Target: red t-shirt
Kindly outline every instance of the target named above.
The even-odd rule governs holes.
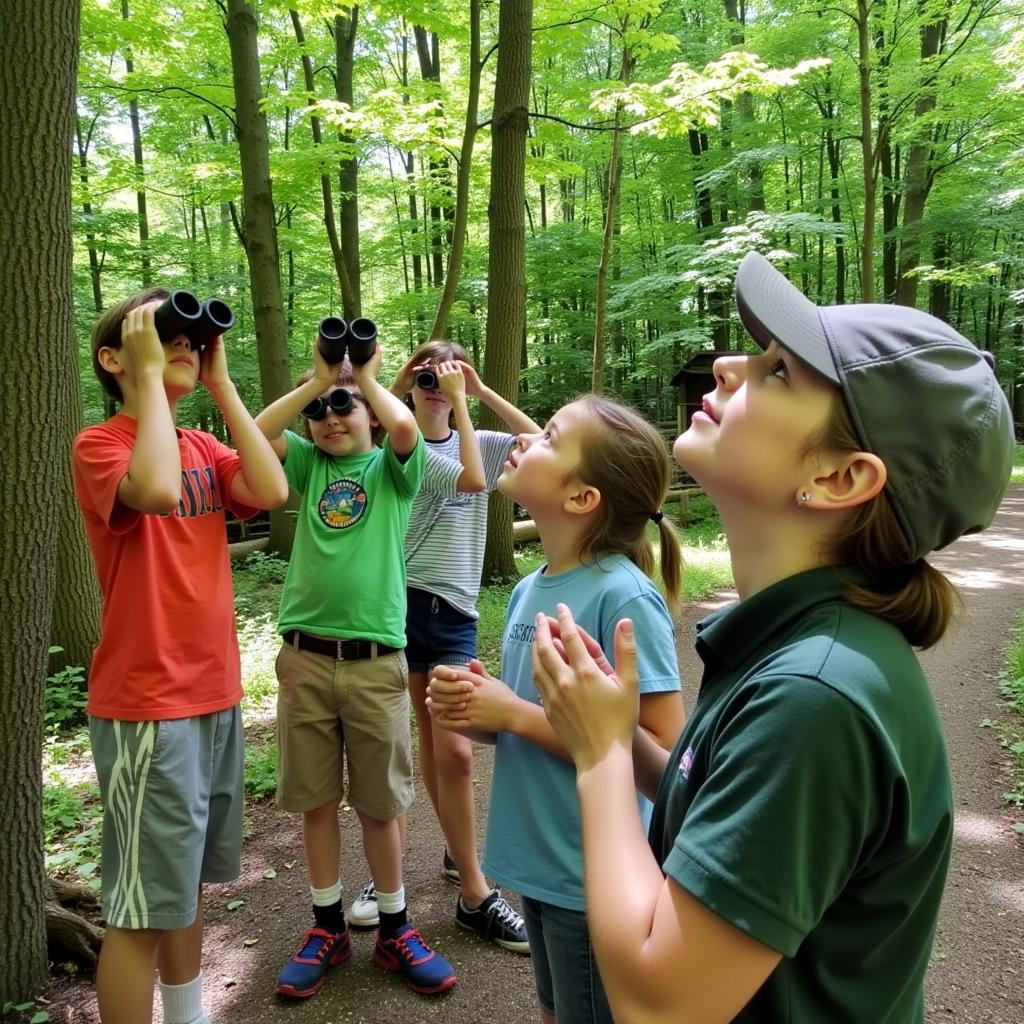
[[[101,635],[90,670],[88,712],[95,717],[132,721],[182,718],[219,711],[238,703],[242,690],[224,507],[245,519],[258,510],[230,502],[230,485],[241,464],[237,453],[206,432],[177,429],[183,479],[178,511],[167,515],[143,514],[122,504],[116,494],[128,468],[136,436],[136,420],[121,413],[103,424],[83,429],[74,443],[73,471],[76,496],[82,511],[103,597]]]

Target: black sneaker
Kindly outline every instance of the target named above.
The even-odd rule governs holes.
[[[442,864],[442,875],[454,885],[461,885],[461,880],[460,873],[458,868],[450,854],[449,849],[445,847]]]
[[[457,903],[456,916],[457,924],[494,942],[501,947],[514,952],[528,954],[530,951],[524,922],[522,918],[508,903],[502,896],[498,889],[491,891],[477,909],[468,908],[460,895]]]

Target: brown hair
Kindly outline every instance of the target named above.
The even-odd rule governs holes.
[[[461,344],[444,339],[435,339],[423,343],[415,350],[407,361],[406,366],[414,366],[426,364],[437,364],[442,362],[461,361],[472,367],[473,365],[465,349]],[[409,409],[415,411],[415,406],[411,393],[407,393],[402,399]],[[455,424],[454,411],[449,414],[449,426],[454,429]]]
[[[959,594],[947,577],[922,558],[914,559],[912,545],[898,522],[887,494],[884,489],[872,500],[857,507],[825,552],[831,562],[858,570],[867,578],[865,582],[845,581],[843,595],[853,605],[888,621],[897,627],[912,645],[923,649],[934,645],[944,634],[960,605]],[[822,447],[841,452],[864,450],[844,401],[838,396],[831,419],[810,450]]]
[[[598,489],[602,497],[592,528],[583,536],[581,556],[595,558],[606,551],[623,553],[648,576],[653,578],[655,565],[654,552],[645,527],[661,509],[671,480],[671,463],[666,443],[657,429],[637,412],[602,396],[590,394],[576,400],[584,407],[592,422],[576,473],[582,480]],[[682,553],[678,537],[669,519],[663,516],[658,523],[660,538],[660,568],[667,602],[673,613],[678,610],[682,570]]]
[[[334,383],[349,390],[357,387],[350,362],[347,355],[338,366],[338,372]],[[379,446],[383,437],[386,432],[377,420],[376,425],[371,425],[371,439],[374,446]],[[299,375],[295,383],[295,388],[298,388],[313,378],[314,370],[309,368]],[[376,420],[376,415],[368,398],[360,390],[359,395],[355,400],[361,400],[367,408],[371,416]],[[312,439],[308,421],[304,419],[304,425],[307,438]]]
[[[145,290],[125,299],[106,310],[99,318],[93,326],[90,337],[90,345],[93,369],[105,393],[116,401],[123,402],[123,396],[116,377],[100,365],[97,352],[102,348],[120,349],[122,342],[121,330],[124,319],[131,310],[154,300],[167,298],[171,293],[161,286]]]

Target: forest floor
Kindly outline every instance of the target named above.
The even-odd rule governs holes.
[[[962,540],[933,560],[956,581],[967,601],[962,619],[938,647],[922,655],[946,729],[954,775],[957,819],[954,854],[927,989],[927,1023],[1018,1024],[1024,1019],[1024,838],[1012,831],[1013,816],[1001,799],[1011,782],[997,723],[1006,713],[997,689],[1007,644],[1024,603],[1024,486],[1012,488],[991,530]],[[370,964],[373,932],[354,932],[352,961],[330,973],[325,987],[316,997],[299,1003],[280,1002],[273,993],[275,976],[309,922],[309,901],[298,822],[266,800],[250,802],[242,876],[232,884],[208,887],[204,970],[206,1001],[212,1022],[339,1024],[375,1021],[517,1024],[538,1018],[528,958],[499,950],[458,928],[453,919],[457,891],[441,877],[442,838],[424,792],[420,791],[409,821],[405,880],[411,916],[427,938],[455,964],[460,981],[450,993],[434,1000],[417,996]],[[51,1024],[93,1024],[98,1021],[91,977],[55,974],[45,1004]],[[687,605],[678,626],[680,665],[688,704],[694,697],[700,670],[691,646],[695,622],[732,595]],[[342,824],[344,900],[350,902],[367,879],[354,816],[345,810]],[[491,763],[490,749],[479,747],[476,768],[479,822],[485,822]]]

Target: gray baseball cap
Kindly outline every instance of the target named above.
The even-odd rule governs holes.
[[[864,449],[881,457],[888,470],[886,492],[918,559],[992,523],[1013,467],[1014,441],[1011,410],[993,370],[991,355],[980,350],[946,323],[912,307],[883,304],[856,304],[820,307],[811,302],[759,253],[746,254],[738,269],[735,287],[739,316],[747,332],[764,349],[773,339],[840,388]]]

